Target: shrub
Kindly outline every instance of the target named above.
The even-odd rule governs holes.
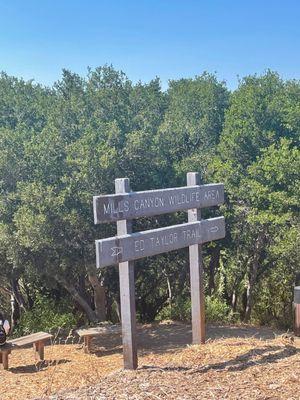
[[[72,329],[76,324],[76,318],[70,309],[70,306],[64,302],[56,303],[51,299],[44,297],[38,297],[32,309],[24,313],[21,317],[20,322],[14,333],[17,336],[32,333],[39,331],[51,331],[59,329],[57,328]]]
[[[206,296],[205,302],[206,304],[206,320],[210,322],[223,322],[221,323],[227,322],[231,319],[230,314],[230,307],[221,299],[217,297],[211,296]]]
[[[205,296],[205,304],[206,322],[217,322],[226,323],[232,321],[233,317],[230,313],[230,307],[221,299],[217,297],[211,296]],[[168,319],[182,321],[191,321],[191,300],[183,297],[178,297],[174,302],[171,308],[169,305],[163,308],[163,309],[158,315],[156,320],[164,320]]]

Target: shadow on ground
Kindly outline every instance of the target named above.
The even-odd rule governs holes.
[[[36,373],[42,370],[48,369],[47,368],[51,365],[58,365],[68,363],[71,361],[67,359],[60,359],[62,360],[47,361],[49,360],[40,361],[35,364],[26,365],[22,366],[14,367],[10,367],[9,370],[10,372],[18,374],[21,373]]]
[[[171,352],[192,343],[192,331],[190,325],[178,323],[171,323],[169,324],[161,324],[139,325],[137,333],[138,347],[139,354]],[[251,326],[235,326],[209,325],[206,332],[207,340],[211,340],[225,338],[239,338],[274,339],[275,335],[280,334],[279,332],[267,327],[262,327],[258,328]],[[98,356],[109,355],[122,352],[122,344],[121,335],[117,334],[112,334],[108,336],[96,337],[93,341],[92,352]]]
[[[206,365],[198,368],[192,367],[186,367],[178,366],[174,367],[170,366],[161,368],[156,366],[143,366],[139,369],[154,371],[160,370],[165,371],[173,371],[186,372],[190,374],[206,373],[211,370],[219,371],[220,372],[224,370],[230,372],[243,371],[251,367],[264,365],[277,362],[295,355],[299,353],[300,349],[288,345],[284,347],[280,346],[265,346],[253,349],[228,361]]]

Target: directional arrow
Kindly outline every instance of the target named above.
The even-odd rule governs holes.
[[[111,254],[112,258],[114,256],[119,256],[117,255],[122,254],[123,250],[123,248],[121,247],[113,247],[111,248],[112,252]]]
[[[201,244],[220,239],[225,236],[225,224],[224,217],[218,217],[205,220],[197,221],[178,225],[139,232],[98,240],[96,242],[96,249],[97,267],[103,267],[137,259],[167,252],[186,247],[195,244]]]

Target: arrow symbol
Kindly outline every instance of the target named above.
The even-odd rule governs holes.
[[[213,233],[217,232],[219,230],[218,226],[214,226],[210,228],[210,231]]]
[[[114,247],[110,249],[112,250],[112,252],[111,256],[113,257],[115,256],[119,256],[117,255],[122,254],[123,248],[121,247]]]

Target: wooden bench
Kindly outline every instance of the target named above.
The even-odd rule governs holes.
[[[5,345],[0,347],[0,363],[2,363],[4,369],[8,369],[8,357],[12,350],[33,344],[34,350],[38,353],[40,360],[44,360],[44,348],[45,342],[54,337],[53,335],[43,332],[40,332],[32,334],[26,336],[11,340],[7,341]]]
[[[94,327],[92,328],[80,329],[76,331],[79,336],[84,338],[84,351],[85,353],[89,353],[91,348],[91,342],[94,337],[104,335],[110,334],[119,333],[121,332],[121,328],[120,325],[110,325],[104,326],[106,325],[102,326]]]

